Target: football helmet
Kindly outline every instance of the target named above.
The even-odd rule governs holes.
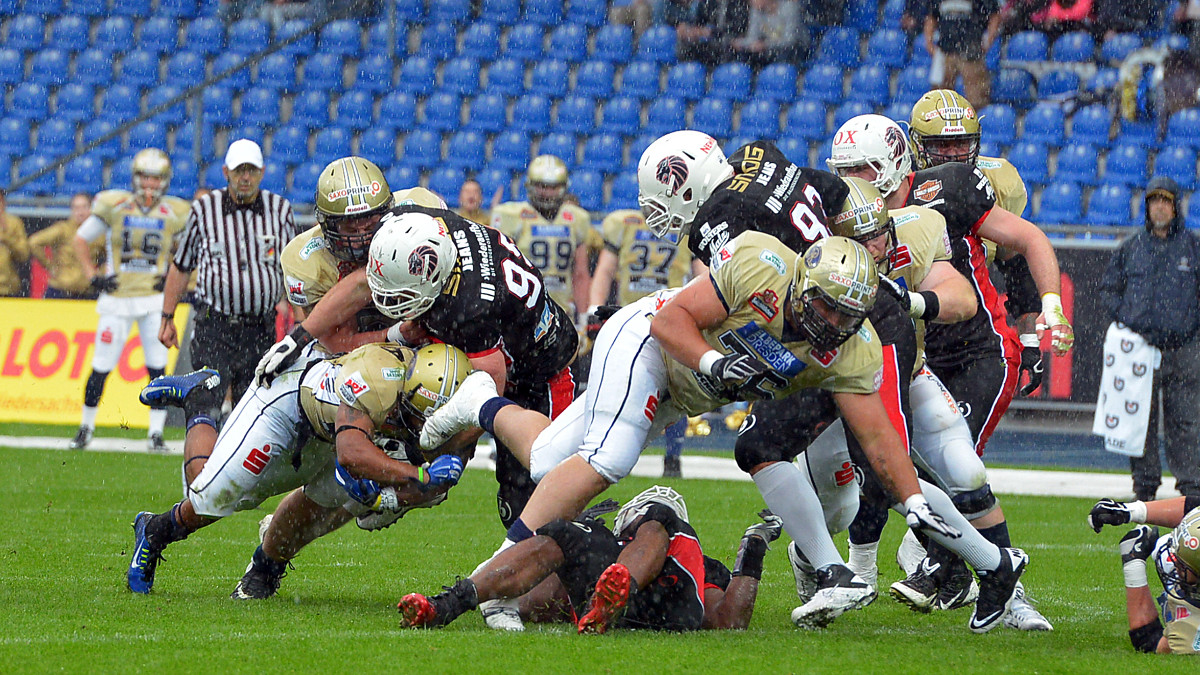
[[[666,134],[650,144],[642,154],[638,163],[639,205],[650,229],[658,238],[679,230],[690,223],[718,185],[732,175],[734,170],[729,164],[724,153],[714,138],[699,131],[685,130]]]
[[[361,263],[366,259],[372,238],[379,228],[378,218],[368,228],[355,231],[344,231],[344,224],[380,215],[392,206],[392,194],[382,171],[373,163],[360,157],[351,156],[333,161],[322,170],[315,191],[315,216],[331,253],[340,261]]]
[[[433,343],[417,350],[406,372],[399,403],[407,411],[415,415],[422,424],[425,418],[444,404],[472,371],[470,359],[461,349],[442,343]]]
[[[866,247],[868,241],[885,234],[887,238],[884,258],[878,262],[881,274],[887,274],[891,267],[889,253],[896,248],[894,221],[879,189],[869,182],[858,178],[848,177],[843,179],[850,190],[840,212],[834,216],[831,230],[834,235],[850,238]]]
[[[840,127],[834,137],[831,154],[827,162],[828,169],[842,177],[850,169],[865,165],[872,167],[877,173],[877,177],[871,181],[885,197],[895,191],[911,171],[911,160],[903,131],[894,121],[881,115],[870,114],[853,117]]]
[[[386,213],[381,222],[381,226],[370,244],[366,275],[376,309],[385,316],[395,320],[410,320],[419,317],[435,302],[452,273],[457,263],[457,251],[443,223],[427,214],[412,212],[398,214]]]
[[[397,191],[392,194],[392,206],[399,206],[413,205],[428,208],[447,209],[447,205],[443,199],[435,193],[425,188],[418,186]]]
[[[980,123],[975,109],[965,97],[952,90],[941,89],[928,92],[915,103],[910,116],[909,131],[914,153],[920,170],[949,162],[961,162],[974,165],[980,152]],[[948,153],[943,149],[948,143],[966,148],[963,152]]]
[[[1169,575],[1171,583],[1167,584],[1167,588],[1180,598],[1194,603],[1200,596],[1200,509],[1192,509],[1183,519],[1172,533],[1170,543],[1173,556],[1173,568]]]
[[[539,155],[532,160],[528,166],[525,182],[529,201],[546,219],[552,219],[556,216],[566,197],[569,182],[567,167],[563,160],[553,155]]]
[[[655,485],[640,493],[622,507],[615,517],[612,531],[618,538],[624,534],[625,529],[638,520],[649,510],[652,504],[661,504],[671,509],[683,521],[688,522],[688,513],[686,504],[682,496],[670,487]]]
[[[139,198],[148,194],[155,203],[167,192],[172,174],[171,166],[169,158],[162,150],[155,148],[146,148],[135,154],[131,163],[132,171],[132,183],[135,195]],[[142,176],[160,177],[160,183],[158,187],[153,189],[142,189]]]
[[[797,256],[791,298],[791,310],[800,331],[815,350],[827,352],[836,348],[857,332],[875,303],[879,281],[878,270],[867,250],[855,241],[844,237],[834,236],[817,241],[804,253]]]

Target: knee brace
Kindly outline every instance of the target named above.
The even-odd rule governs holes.
[[[958,511],[969,520],[975,520],[993,511],[997,506],[997,500],[991,489],[990,484],[985,484],[977,489],[957,494],[950,498]]]
[[[108,372],[101,372],[93,370],[86,381],[84,396],[84,405],[88,407],[94,407],[98,406],[102,396]]]

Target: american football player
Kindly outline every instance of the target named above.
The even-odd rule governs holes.
[[[603,633],[614,627],[676,631],[747,628],[752,615],[765,552],[782,531],[779,519],[765,511],[760,515],[764,520],[749,526],[741,540],[732,572],[721,562],[703,554],[697,534],[688,522],[687,506],[682,496],[669,487],[654,486],[639,494],[619,510],[611,531],[596,514],[581,515],[576,521],[556,520],[539,529],[537,535],[503,551],[497,558],[499,566],[459,580],[437,595],[408,594],[398,603],[403,628],[442,627],[488,599],[521,597],[522,617],[531,620],[542,618],[572,621],[580,633]],[[544,580],[558,574],[551,600],[545,601],[530,592]]]
[[[166,195],[171,176],[170,160],[164,152],[154,147],[138,151],[132,161],[132,191],[110,190],[98,193],[93,200],[92,213],[77,230],[74,242],[75,253],[92,287],[99,292],[96,308],[100,318],[96,330],[91,372],[85,386],[81,425],[70,445],[74,449],[86,449],[93,435],[98,407],[108,375],[117,364],[132,324],[137,321],[147,369],[151,380],[163,374],[167,361],[167,349],[158,339],[163,281],[174,239],[183,230],[191,205],[184,200]],[[150,413],[148,445],[151,452],[167,452],[162,433],[166,419],[166,410],[155,406]],[[90,252],[90,243],[104,239],[107,260],[102,270],[97,269]]]
[[[135,548],[127,574],[127,587],[135,593],[149,593],[154,585],[156,569],[166,547],[235,512],[255,508],[267,498],[303,487],[286,498],[294,501],[291,512],[307,514],[314,528],[299,526],[288,518],[272,519],[272,527],[292,528],[292,538],[266,536],[232,597],[261,599],[274,594],[291,558],[309,541],[342,525],[366,507],[400,511],[406,507],[433,502],[457,482],[464,463],[460,455],[441,453],[426,468],[424,455],[412,444],[427,414],[450,397],[469,371],[468,359],[460,350],[437,343],[418,350],[391,344],[371,344],[339,357],[294,365],[264,387],[251,387],[235,407],[201,473],[190,485],[187,497],[164,513],[139,512],[134,520]],[[174,404],[194,393],[219,387],[220,375],[213,369],[204,369],[175,379]],[[468,457],[472,448],[457,444],[458,452]],[[390,455],[379,446],[389,439]]]

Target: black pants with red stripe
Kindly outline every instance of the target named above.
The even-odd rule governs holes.
[[[927,365],[954,396],[969,426],[977,454],[982,455],[987,442],[1012,401],[1016,389],[1019,372],[1019,352],[1010,360],[997,355],[984,356],[959,363],[947,364],[932,358]]]
[[[498,483],[497,504],[500,519],[506,530],[519,517],[536,486],[527,468],[522,465],[505,445],[497,441],[496,478]],[[569,368],[565,368],[547,382],[536,384],[509,382],[503,396],[524,408],[537,411],[553,419],[569,406],[574,397],[574,385]]]

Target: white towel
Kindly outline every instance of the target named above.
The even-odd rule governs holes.
[[[1161,352],[1138,334],[1120,323],[1114,322],[1107,330],[1104,345],[1104,363],[1092,433],[1104,437],[1106,450],[1123,455],[1139,457],[1143,454],[1148,426],[1153,386],[1153,370],[1160,368]]]

